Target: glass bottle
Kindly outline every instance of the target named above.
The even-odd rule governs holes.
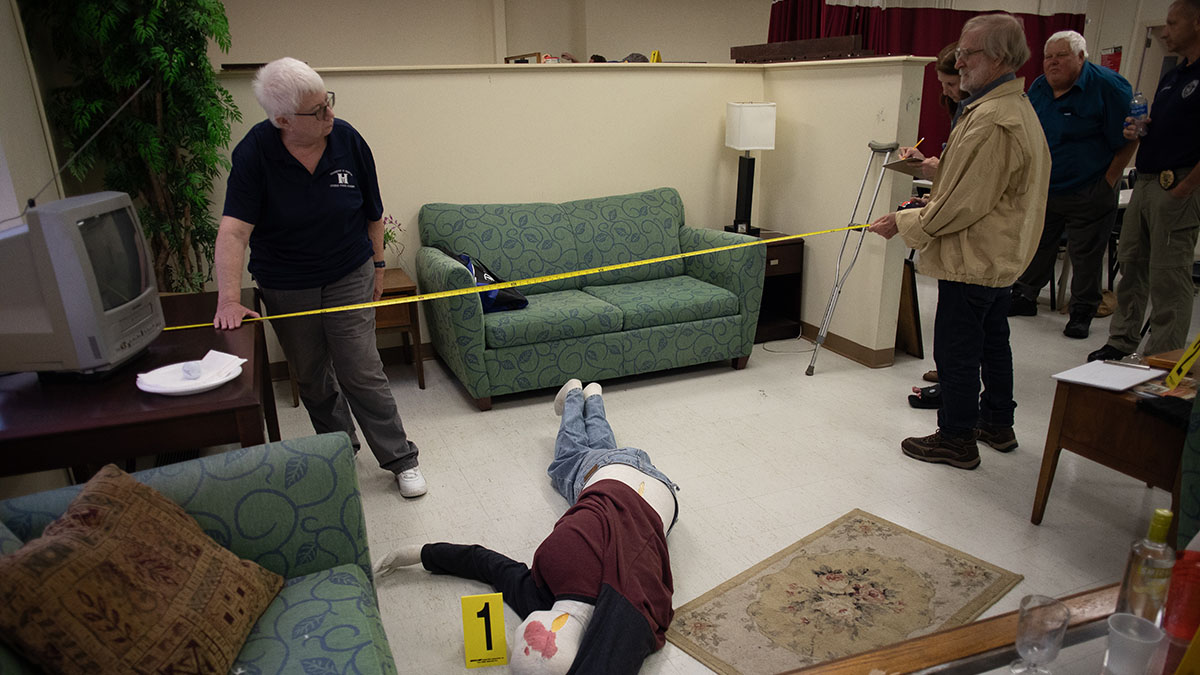
[[[1155,509],[1145,538],[1134,542],[1122,580],[1122,585],[1118,595],[1116,612],[1128,612],[1147,619],[1161,626],[1163,610],[1175,557],[1175,551],[1165,542],[1173,514],[1169,509]]]

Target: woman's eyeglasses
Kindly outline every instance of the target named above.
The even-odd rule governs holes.
[[[312,112],[301,113],[299,112],[293,113],[294,116],[311,116],[321,121],[327,120],[335,104],[335,93],[331,91],[327,91],[324,103],[316,110]]]

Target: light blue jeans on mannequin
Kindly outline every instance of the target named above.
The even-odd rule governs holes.
[[[598,395],[584,399],[582,390],[576,389],[567,394],[555,448],[555,456],[547,471],[554,487],[573,506],[589,477],[598,468],[612,464],[628,465],[659,480],[672,489],[672,496],[680,488],[653,465],[647,453],[637,448],[617,448],[614,435],[606,417],[602,397]],[[678,504],[676,500],[675,516],[668,531],[678,519]]]

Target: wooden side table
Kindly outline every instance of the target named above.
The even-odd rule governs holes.
[[[421,347],[421,335],[417,302],[376,308],[376,330],[389,329],[398,329],[404,332],[404,343],[408,359],[413,364],[417,374],[419,389],[425,388]],[[417,285],[403,269],[396,267],[386,269],[384,276],[384,288],[382,294],[382,299],[413,296],[417,294]]]
[[[1185,436],[1184,430],[1137,408],[1137,396],[1129,392],[1116,392],[1058,380],[1031,517],[1032,524],[1041,523],[1061,451],[1065,449],[1146,483],[1170,492],[1172,496],[1172,511],[1178,515],[1181,485],[1181,459]],[[1169,541],[1174,542],[1177,518],[1172,520]]]
[[[754,343],[794,338],[801,334],[801,310],[803,257],[804,243],[801,238],[778,242],[771,241],[788,235],[778,231],[761,230],[759,237],[767,242],[766,265],[761,308]]]

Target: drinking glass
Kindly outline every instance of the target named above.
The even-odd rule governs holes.
[[[1039,595],[1027,595],[1021,600],[1018,618],[1018,631],[1016,641],[1016,649],[1021,657],[1010,665],[1011,672],[1031,675],[1051,672],[1044,667],[1057,657],[1069,621],[1070,613],[1064,604],[1050,597]]]

